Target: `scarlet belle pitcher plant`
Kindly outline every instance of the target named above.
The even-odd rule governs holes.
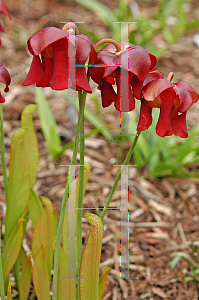
[[[23,84],[26,86],[34,84],[38,87],[50,87],[54,90],[63,90],[69,88],[78,92],[79,102],[79,116],[76,129],[71,167],[75,166],[79,142],[80,144],[80,172],[77,184],[76,206],[79,208],[76,214],[77,243],[76,272],[77,282],[74,278],[58,279],[62,277],[67,277],[70,264],[68,257],[68,214],[66,208],[68,197],[68,180],[66,186],[59,219],[57,212],[53,209],[51,201],[45,197],[41,197],[42,201],[45,206],[43,210],[40,200],[33,189],[36,177],[38,160],[38,148],[31,115],[36,109],[36,105],[30,105],[23,110],[21,121],[21,127],[13,137],[11,149],[11,157],[8,188],[6,188],[6,170],[4,166],[4,175],[7,209],[5,223],[4,250],[2,261],[3,270],[1,284],[2,299],[5,299],[4,288],[8,289],[7,296],[11,298],[11,288],[8,284],[9,273],[13,269],[20,300],[28,299],[31,274],[33,274],[33,282],[36,295],[39,300],[50,299],[50,290],[51,272],[54,258],[53,285],[52,300],[76,300],[101,299],[105,285],[107,271],[111,268],[106,268],[99,279],[99,271],[103,232],[103,220],[113,195],[121,176],[121,170],[118,174],[101,214],[86,214],[89,223],[94,226],[90,231],[88,240],[82,256],[82,217],[83,197],[90,170],[90,166],[84,161],[84,112],[87,93],[93,93],[89,84],[90,77],[96,83],[101,92],[102,106],[107,107],[113,103],[118,111],[126,112],[131,111],[135,108],[135,101],[141,101],[140,115],[135,139],[129,150],[123,165],[128,165],[141,131],[148,129],[152,123],[152,107],[159,108],[160,112],[159,118],[156,128],[156,133],[162,137],[176,135],[182,138],[188,137],[186,122],[186,114],[189,108],[198,100],[199,96],[191,86],[184,82],[172,83],[173,74],[171,71],[166,80],[156,68],[156,57],[141,47],[120,41],[117,42],[111,39],[104,39],[93,46],[87,36],[80,34],[75,24],[69,22],[61,29],[51,27],[45,28],[35,33],[28,41],[28,48],[33,58],[29,72]],[[32,256],[34,263],[32,268],[31,255],[26,255],[22,246],[22,241],[28,216],[29,214],[32,220],[34,231],[32,243]],[[124,97],[121,98],[121,73],[122,66],[121,59],[128,59],[128,66],[123,74],[128,82],[128,89],[124,91]],[[76,54],[75,63],[75,73],[69,71],[69,49]],[[11,79],[1,65],[0,80],[8,86]],[[5,167],[4,149],[3,138],[1,147],[3,164]],[[69,196],[69,201],[75,201],[75,190]],[[14,254],[12,260],[9,258],[11,247]],[[109,43],[105,47],[98,51],[98,46]],[[13,197],[17,197],[15,204],[11,205]],[[29,175],[29,183],[25,184],[25,180]],[[18,192],[18,187],[23,181],[23,184]],[[16,163],[22,159],[22,165]],[[20,262],[23,268],[20,273]],[[86,71],[86,61],[89,65]],[[69,32],[73,32],[72,37]]]

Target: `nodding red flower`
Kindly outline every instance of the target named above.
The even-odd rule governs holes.
[[[93,80],[98,84],[98,88],[101,90],[102,104],[103,107],[107,107],[111,105],[112,102],[114,102],[115,108],[120,111],[132,111],[135,107],[135,101],[131,86],[131,84],[137,77],[139,81],[144,81],[147,75],[150,70],[154,69],[156,62],[156,58],[146,50],[143,48],[129,43],[121,42],[117,42],[121,48],[119,52],[114,44],[110,44],[106,46],[97,52],[97,58],[94,66],[89,68],[89,72]],[[123,78],[129,82],[128,89],[122,92],[124,96],[122,99],[122,102],[125,98],[124,103],[121,103],[121,90],[120,86],[121,76],[120,68],[124,69],[122,73]],[[116,82],[117,88],[117,94],[113,88]],[[121,61],[126,61],[128,64],[121,64]]]
[[[5,3],[1,0],[0,1],[0,13],[2,13],[6,15],[11,19],[11,17],[9,13],[9,10]],[[0,22],[0,31],[3,32],[4,32],[4,29],[2,25],[1,24]],[[0,46],[1,44],[1,39],[0,41]]]
[[[7,86],[9,86],[11,82],[11,78],[6,68],[4,67],[3,66],[1,62],[0,65],[0,82],[4,83],[6,86],[4,90],[6,92],[10,91],[9,90],[9,87]],[[1,94],[0,92],[0,103],[6,102],[5,101],[4,97]]]
[[[187,128],[186,123],[186,114],[189,109],[192,105],[198,101],[199,96],[193,88],[188,84],[184,82],[172,83],[169,81],[161,78],[159,79],[153,80],[148,83],[143,87],[142,92],[141,108],[140,117],[137,130],[140,131],[146,130],[152,123],[152,115],[151,117],[152,108],[155,107],[160,108],[160,113],[158,122],[156,128],[156,133],[162,137],[169,136],[173,134],[182,138],[187,138],[188,136]]]
[[[41,87],[50,87],[54,90],[61,90],[71,88],[80,91],[84,90],[89,93],[92,93],[91,89],[89,85],[86,73],[85,64],[90,54],[90,63],[93,64],[96,58],[96,53],[90,41],[87,36],[79,34],[69,36],[69,32],[65,31],[64,26],[63,30],[53,27],[49,27],[36,32],[28,41],[28,48],[33,57],[32,65],[26,78],[23,85],[27,86],[36,83],[36,86]],[[76,68],[76,76],[70,72],[69,74],[68,50],[68,46],[70,46],[72,50],[71,52],[74,56],[74,60]],[[76,49],[76,62],[75,59],[75,47]],[[76,79],[76,86],[75,83],[75,77]]]

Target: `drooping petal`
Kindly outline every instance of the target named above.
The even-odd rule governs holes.
[[[164,78],[161,72],[157,71],[158,72],[149,72],[147,76],[144,81],[141,81],[136,77],[132,83],[132,87],[133,91],[134,94],[137,99],[141,100],[142,96],[142,90],[145,85],[154,80],[162,79]]]
[[[42,79],[44,75],[44,72],[39,55],[34,55],[33,58],[31,66],[28,74],[26,78],[23,83],[24,87],[25,86],[31,85]]]
[[[80,90],[84,89],[82,90],[84,90],[88,93],[92,93],[92,91],[89,85],[86,73],[86,71],[85,67],[79,67],[77,64],[76,71],[76,89],[74,83],[75,82],[73,77],[73,80],[70,76],[72,84],[71,88],[73,89]],[[70,75],[71,77],[71,74]]]
[[[4,90],[6,92],[8,92],[9,91],[9,87],[7,86],[9,86],[11,82],[11,78],[9,73],[5,67],[0,63],[0,82],[4,83],[6,86]]]
[[[96,52],[91,42],[87,36],[80,34],[76,36],[76,40],[77,58],[77,64],[84,64],[87,60],[90,54],[89,63],[90,64],[94,64],[96,60],[97,56]]]
[[[151,115],[152,111],[152,107],[150,107],[148,106],[146,101],[143,99],[142,101],[141,99],[141,104],[140,115],[138,124],[137,129],[137,131],[142,131],[147,129],[151,126],[152,122],[152,117]]]
[[[102,78],[106,77],[110,75],[113,75],[114,71],[118,68],[117,64],[116,64],[113,62],[115,55],[114,53],[107,51],[110,49],[116,50],[115,46],[113,44],[109,44],[97,52],[97,56],[93,67],[90,66],[89,68],[89,72],[93,81],[99,84],[101,83]],[[110,77],[116,77],[116,75],[112,76]]]
[[[120,61],[122,56],[122,60],[127,62],[127,69],[131,72],[137,76],[140,81],[143,81],[146,77],[151,67],[152,62],[148,52],[144,48],[132,45],[128,50],[121,52],[121,53],[120,57],[115,55],[114,59],[114,63],[120,65],[122,65]]]
[[[5,101],[5,99],[1,94],[0,92],[0,103],[4,103]]]
[[[148,101],[152,101],[161,93],[167,89],[168,89],[175,86],[174,84],[166,80],[162,79],[157,79],[159,80],[154,80],[145,85],[142,92],[143,94],[144,99]]]
[[[132,83],[132,87],[133,93],[136,98],[136,99],[141,100],[142,98],[142,97],[143,81],[140,81],[137,77],[135,78],[134,79]]]
[[[193,103],[192,104],[197,102],[199,98],[199,96],[196,92],[188,83],[184,82],[180,82],[176,83],[176,85],[177,87],[182,89],[190,93],[193,99]]]
[[[101,81],[104,76],[105,67],[100,67],[98,66],[100,63],[98,59],[94,65],[89,67],[89,73],[92,79],[95,83],[100,84]]]
[[[162,102],[160,108],[160,113],[158,121],[156,128],[156,132],[159,136],[163,137],[172,135],[173,134],[173,130],[171,122],[171,116],[174,106],[175,105],[171,102]]]
[[[128,85],[127,89],[125,84],[125,86],[122,86],[120,70],[118,68],[116,78],[117,90],[117,94],[115,102],[115,107],[118,111],[127,112],[132,111],[135,107],[135,100],[130,86],[128,83],[128,71],[124,70],[122,70],[122,76],[123,80],[127,82],[127,87]]]
[[[65,37],[66,38],[68,37],[68,33],[65,31],[55,27],[49,27],[42,29],[34,34],[33,35],[28,41],[28,47],[31,54],[39,55],[46,47],[55,42]]]
[[[154,70],[153,71],[157,69],[156,64],[157,60],[155,56],[148,52],[151,62],[151,65],[150,70]]]
[[[172,126],[173,130],[173,133],[177,136],[181,137],[182,138],[187,138],[188,136],[187,128],[186,123],[186,113],[188,112],[183,112],[182,114],[178,115],[171,119]]]
[[[116,94],[111,84],[102,79],[101,85],[100,85],[102,101],[102,105],[104,108],[110,106],[116,99]]]
[[[177,94],[179,97],[179,102],[180,102],[179,104],[178,111],[182,113],[187,111],[192,105],[193,100],[191,94],[187,91],[183,89],[178,86],[175,86],[174,89]]]
[[[69,72],[68,69],[68,56],[67,52],[61,52],[53,51],[53,59],[54,65],[53,74],[50,85],[53,90],[61,90],[68,89]]]
[[[0,13],[2,13],[6,15],[11,19],[11,17],[9,13],[9,10],[5,3],[1,0],[0,1]]]
[[[44,74],[43,78],[36,83],[36,86],[39,87],[50,87],[50,83],[53,73],[53,66],[54,66],[52,58],[46,57],[47,56],[42,56],[42,64],[44,67]]]

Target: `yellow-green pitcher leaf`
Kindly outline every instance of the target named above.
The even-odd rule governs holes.
[[[20,249],[19,256],[20,262],[22,266],[22,268],[27,258],[26,252],[24,248],[23,247],[22,245]]]
[[[2,264],[4,279],[4,283],[5,285],[9,274],[15,263],[19,254],[21,246],[23,235],[23,225],[24,219],[22,218],[20,218],[17,223],[5,246],[4,251],[2,257]]]
[[[63,243],[63,248],[66,253],[68,253],[68,223],[69,219],[68,214],[68,203],[67,201],[66,207],[64,220],[63,225],[63,231],[62,229],[63,235],[62,239]],[[84,192],[83,196],[85,194],[86,186],[89,177],[90,171],[91,168],[89,163],[85,162],[84,165],[84,184],[83,188]],[[75,195],[75,188],[72,190],[69,196],[69,201],[75,201],[76,199],[76,207],[78,207],[78,203],[79,185],[79,180],[80,179],[76,180],[76,198]],[[77,228],[77,213],[75,214],[76,216],[75,218],[76,222],[76,230]],[[76,252],[77,254],[77,251]]]
[[[101,253],[103,234],[103,223],[101,219],[97,215],[88,213],[90,214],[84,214],[90,224],[94,226],[94,227],[90,229],[88,240],[82,256],[80,271],[80,277],[86,278],[80,280],[80,290],[81,300],[86,300],[90,299],[95,300],[99,300],[99,277],[100,263]]]
[[[28,299],[30,287],[31,275],[32,264],[31,263],[31,255],[30,253],[27,257],[22,269],[22,270],[19,283],[19,300],[26,300]]]
[[[9,280],[9,282],[7,292],[7,300],[12,300],[11,289],[11,280]]]
[[[21,117],[21,127],[23,128],[27,128],[26,132],[24,136],[24,145],[28,160],[29,167],[30,171],[30,177],[31,187],[33,187],[35,182],[37,173],[38,165],[39,154],[38,149],[38,145],[36,136],[33,125],[33,119],[31,114],[37,109],[37,105],[33,104],[27,106],[26,107],[23,111]]]
[[[34,229],[37,222],[43,211],[43,210],[40,199],[39,198],[36,192],[31,188],[30,191],[30,199],[29,197],[30,202],[30,206],[29,211],[32,222],[33,228]]]
[[[68,277],[68,264],[71,269],[72,267],[72,266],[68,260],[68,257],[66,253],[62,247],[60,246],[59,258],[58,273],[58,279],[59,277],[58,283],[57,296],[57,300],[67,299],[72,300],[76,300],[76,280],[72,278],[68,279],[65,278]],[[56,241],[56,237],[53,238],[52,244],[53,254],[55,254]]]
[[[48,271],[47,262],[47,251],[45,243],[42,243],[36,255],[34,260],[33,271],[33,281],[34,287],[37,297],[38,300],[50,300],[50,287],[49,289],[50,284]]]
[[[101,299],[103,295],[104,289],[106,284],[107,276],[107,272],[112,269],[110,267],[106,267],[100,277],[99,282],[99,300],[101,300]]]
[[[71,268],[72,267],[69,262],[68,261],[68,257],[63,248],[60,246],[59,260],[58,279],[59,277],[58,284],[58,289],[57,296],[57,300],[69,299],[70,300],[76,300],[76,282],[75,278],[73,279],[74,278],[67,279],[68,275],[68,265],[70,265],[69,267]]]
[[[41,197],[42,200],[45,206],[42,213],[35,226],[33,235],[32,244],[32,250],[33,258],[34,258],[41,246],[41,242],[44,242],[46,246],[46,258],[49,277],[51,276],[52,262],[53,257],[51,244],[54,236],[53,235],[53,207],[51,202],[48,198],[44,197]]]
[[[30,191],[30,174],[29,170],[28,161],[24,145],[24,136],[27,129],[21,128],[15,132],[12,138],[11,145],[10,163],[9,170],[9,175],[8,192],[6,202],[7,207],[5,221],[5,225],[4,244],[6,245],[7,241],[9,237],[13,231],[18,221],[18,219],[22,217],[22,215],[28,204]]]

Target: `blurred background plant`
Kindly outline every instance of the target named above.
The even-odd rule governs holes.
[[[194,15],[194,11],[190,7],[191,0],[170,0],[150,1],[146,1],[144,9],[141,9],[137,1],[120,0],[117,9],[113,11],[104,4],[96,0],[75,0],[80,4],[95,13],[106,25],[111,37],[115,40],[120,40],[121,36],[121,25],[111,21],[122,22],[137,22],[129,25],[129,42],[133,44],[141,46],[145,48],[150,52],[157,57],[162,56],[168,48],[168,44],[174,43],[182,37],[186,33],[198,27],[199,25],[199,20],[197,14]],[[103,38],[93,33],[86,25],[81,25],[80,30],[89,36],[93,40],[96,42]],[[159,38],[157,41],[157,35],[161,35],[161,44]]]
[[[189,271],[187,270],[182,271],[189,276],[187,276],[184,278],[184,282],[193,281],[197,281],[195,282],[199,283],[199,241],[188,241],[187,243],[190,247],[192,251],[192,255],[191,256],[188,253],[184,252],[176,252],[172,254],[171,253],[171,257],[174,257],[170,264],[171,269],[173,269],[174,270],[181,259],[181,258],[185,260],[189,263]],[[192,256],[194,258],[192,259],[191,257]]]

